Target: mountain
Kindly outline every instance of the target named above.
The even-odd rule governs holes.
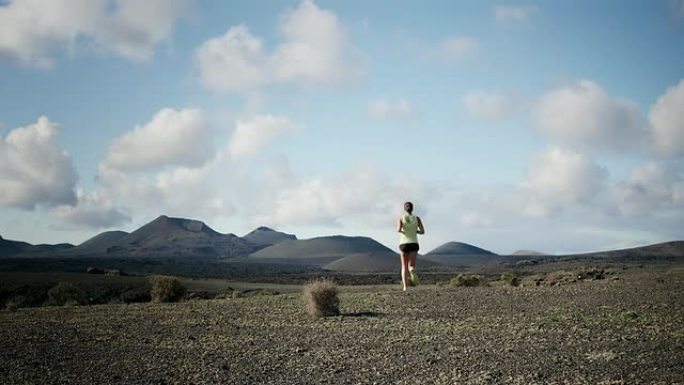
[[[28,243],[19,241],[6,240],[0,236],[0,256],[3,257],[10,256],[18,254],[25,252],[30,249],[32,245]]]
[[[256,245],[233,234],[221,234],[212,229],[201,221],[182,218],[174,218],[163,215],[130,233],[120,232],[108,232],[102,233],[88,240],[76,247],[61,254],[65,256],[124,257],[196,257],[203,258],[226,257],[233,257],[246,255],[258,249]]]
[[[455,266],[475,266],[497,261],[498,255],[492,252],[466,243],[458,242],[448,242],[432,250],[423,256],[424,259],[446,265]]]
[[[249,255],[249,258],[253,260],[265,260],[273,262],[277,262],[315,265],[322,266],[336,260],[352,254],[380,252],[383,253],[393,253],[391,250],[371,238],[365,237],[353,237],[336,235],[338,236],[328,236],[302,240],[293,240],[281,242],[258,251]]]
[[[684,241],[672,241],[663,243],[649,245],[631,248],[586,253],[569,255],[565,255],[562,257],[577,257],[606,258],[629,259],[644,259],[668,257],[673,258],[684,257]]]
[[[399,254],[395,252],[370,252],[368,253],[362,253],[352,254],[334,261],[324,266],[323,269],[339,272],[352,273],[375,272],[400,272],[401,266]],[[419,257],[417,264],[418,271],[425,267],[431,267],[437,265],[435,262],[429,261]]]
[[[33,245],[26,242],[9,240],[4,239],[0,235],[0,257],[19,256],[39,256],[46,253],[58,252],[58,251],[71,249],[75,245],[64,243],[52,245],[53,244],[45,244]]]
[[[549,254],[536,251],[532,250],[528,250],[522,249],[523,250],[518,250],[511,254],[513,256],[548,256]]]
[[[130,233],[123,231],[106,231],[95,236],[85,241],[78,245],[79,248],[94,248],[107,247],[112,245],[125,236]]]
[[[288,234],[283,232],[279,232],[267,227],[261,226],[242,237],[244,239],[258,246],[266,247],[282,242],[292,240],[297,240],[296,236],[292,234]]]

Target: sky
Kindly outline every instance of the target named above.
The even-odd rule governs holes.
[[[219,232],[243,235],[261,225],[307,238],[328,235],[369,236],[396,250],[396,222],[405,201],[412,201],[426,228],[420,247],[424,252],[450,241],[465,242],[503,254],[525,249],[551,253],[569,253],[627,247],[684,239],[684,0],[566,1],[516,2],[407,0],[345,1],[59,0],[0,0],[0,236],[35,243],[79,243],[107,229],[131,231],[163,214],[201,220]]]

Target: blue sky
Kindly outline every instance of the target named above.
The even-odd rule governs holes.
[[[395,248],[394,222],[405,200],[413,200],[429,231],[421,241],[426,251],[448,241],[464,241],[505,254],[522,248],[557,253],[624,247],[684,238],[684,3],[680,1],[583,1],[525,2],[445,1],[225,1],[15,0],[0,4],[0,236],[37,243],[80,242],[104,230],[132,230],[162,214],[201,219],[217,230],[241,235],[262,224],[305,237],[333,234],[367,235]]]

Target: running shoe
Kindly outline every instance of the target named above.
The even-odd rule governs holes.
[[[413,271],[410,271],[410,280],[413,285],[413,286],[417,286],[420,282],[420,280],[415,270],[411,270]]]

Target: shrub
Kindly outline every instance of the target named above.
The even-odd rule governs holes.
[[[484,286],[488,286],[488,283],[484,277],[480,275],[472,275],[460,274],[456,277],[452,278],[449,284],[450,287],[467,287]]]
[[[149,278],[152,284],[151,295],[152,301],[156,303],[167,302],[174,302],[182,298],[186,291],[186,289],[182,284],[179,279],[175,277],[157,275],[159,276],[152,276]]]
[[[519,286],[520,284],[520,279],[514,274],[510,272],[506,272],[501,275],[501,280],[505,282],[511,286]]]
[[[69,305],[84,305],[88,303],[88,300],[85,292],[81,289],[68,282],[60,282],[56,285],[48,290],[48,297],[49,303],[60,306]]]
[[[338,290],[337,286],[333,281],[326,279],[319,279],[307,283],[304,287],[304,296],[309,314],[315,317],[323,317],[339,314],[339,307]]]
[[[149,302],[151,300],[151,296],[149,288],[141,287],[130,287],[122,291],[119,297],[120,302],[128,304],[129,303]]]

